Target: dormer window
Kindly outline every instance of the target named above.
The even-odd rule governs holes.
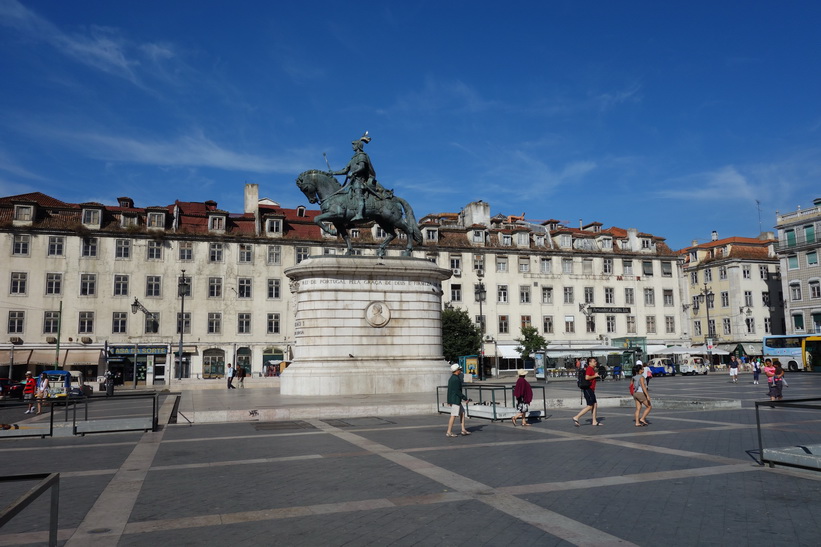
[[[88,226],[93,226],[100,227],[101,212],[99,209],[84,209],[82,213],[82,224]]]
[[[509,234],[502,234],[501,239],[501,244],[504,246],[511,246],[512,244],[512,236]]]
[[[209,230],[214,231],[218,231],[225,232],[226,220],[225,216],[221,215],[213,215],[209,217]]]
[[[127,227],[138,226],[138,220],[137,216],[133,215],[121,215],[121,227]]]
[[[572,236],[569,234],[561,234],[559,238],[559,242],[560,246],[564,248],[568,248],[572,246]]]
[[[646,238],[642,238],[641,243],[642,249],[651,249],[652,245],[652,243],[650,239]]]
[[[690,261],[693,262],[697,261],[697,251],[690,251],[689,255],[690,257]]]
[[[356,228],[349,230],[350,236],[350,237],[355,239],[360,237],[360,229]]]
[[[301,206],[301,205],[297,207],[297,216],[300,217],[305,217],[306,215],[306,210],[305,206]]]
[[[14,216],[13,220],[17,223],[29,223],[33,220],[34,208],[32,205],[14,205]]]
[[[425,232],[425,239],[428,241],[437,241],[438,239],[438,231],[435,229],[426,229]]]
[[[484,243],[485,238],[484,237],[484,232],[481,230],[474,230],[472,233],[472,241],[475,243]]]
[[[612,239],[610,238],[603,238],[600,240],[601,246],[602,250],[612,250],[613,246]]]
[[[517,234],[517,245],[520,246],[529,246],[530,241],[529,234],[527,233],[522,232]]]
[[[165,228],[165,214],[161,212],[149,212],[147,215],[147,221],[146,223],[148,228]]]
[[[282,219],[267,219],[266,224],[266,233],[271,234],[269,235],[276,234],[282,234]]]
[[[545,246],[545,237],[538,234],[535,238],[535,245],[541,247]]]

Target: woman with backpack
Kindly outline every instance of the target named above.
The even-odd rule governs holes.
[[[650,424],[646,419],[652,408],[647,383],[645,377],[642,373],[644,368],[643,364],[637,364],[633,369],[633,375],[630,390],[635,402],[635,427],[642,427]],[[640,415],[642,405],[646,407]]]

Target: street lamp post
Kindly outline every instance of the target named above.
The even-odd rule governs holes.
[[[483,275],[483,270],[481,269],[477,271],[477,276],[480,280],[475,287],[475,297],[479,304],[480,310],[480,336],[481,334],[480,349],[481,353],[479,359],[479,379],[480,381],[484,380],[484,345],[485,323],[483,312],[483,303],[486,297],[486,288],[482,281]]]
[[[157,316],[151,312],[135,297],[134,301],[131,305],[132,314],[136,314],[138,311],[142,311],[146,316],[151,317],[153,321],[158,322]],[[139,344],[135,345],[135,350],[133,368],[133,388],[136,389],[137,385],[137,348]]]
[[[185,322],[185,314],[184,309],[185,297],[190,285],[185,275],[185,270],[183,269],[178,281],[178,293],[181,299],[181,308],[179,326],[180,333],[178,354],[177,375],[178,380],[181,380],[182,376],[183,360],[183,341]]]
[[[710,371],[715,372],[715,369],[712,358],[712,350],[711,346],[712,338],[715,334],[711,328],[710,313],[710,309],[714,300],[714,294],[705,281],[704,286],[697,297],[699,302],[703,302],[705,306],[707,321],[707,329],[705,337],[705,347],[706,345]]]

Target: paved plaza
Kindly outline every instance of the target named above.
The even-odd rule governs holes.
[[[403,397],[323,400],[288,399],[267,388],[182,394],[179,406],[183,414],[231,407],[221,423],[180,422],[150,433],[114,433],[62,438],[0,439],[4,475],[44,472],[60,472],[60,545],[607,545],[817,545],[821,528],[821,472],[758,465],[756,417],[752,402],[765,399],[766,385],[752,385],[749,373],[733,385],[723,373],[699,377],[654,378],[649,386],[656,400],[683,401],[738,400],[742,407],[726,410],[656,409],[650,416],[650,427],[634,428],[631,408],[610,405],[599,409],[603,427],[591,427],[588,414],[577,429],[570,419],[578,408],[578,391],[572,381],[548,383],[548,398],[560,398],[565,404],[527,428],[475,418],[468,421],[469,437],[446,438],[447,415],[432,412],[401,414],[396,408],[416,403]],[[763,409],[764,443],[802,445],[821,443],[821,416],[811,410]],[[0,530],[0,545],[42,545],[47,543],[48,496],[43,497]],[[790,374],[786,398],[814,397],[820,392],[821,375]],[[300,406],[303,419],[258,420],[249,410],[274,409],[284,405]],[[601,398],[626,397],[627,382],[606,382],[597,390]],[[25,488],[3,484],[0,494],[7,504]],[[342,417],[346,406],[361,407],[350,417]],[[383,411],[360,415],[367,406]]]

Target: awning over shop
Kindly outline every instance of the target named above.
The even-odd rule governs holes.
[[[737,351],[741,351],[744,355],[751,356],[758,356],[762,355],[762,343],[747,342],[749,343],[724,344],[720,344],[716,347],[733,354]]]
[[[515,349],[519,346],[501,345],[497,346],[498,357],[509,359],[520,359],[521,357],[520,353]]]
[[[658,354],[663,354],[667,350],[667,346],[660,344],[648,344],[646,348],[646,352],[651,355]]]
[[[69,349],[62,362],[64,368],[75,365],[98,365],[103,357],[101,349]]]
[[[13,350],[4,350],[0,351],[0,365],[7,366],[11,364],[13,359],[15,365],[23,364],[27,363],[31,353],[31,350],[27,349],[15,349]]]
[[[101,359],[103,349],[97,348],[61,348],[59,354],[59,362],[61,367],[65,368],[76,365],[98,365]],[[57,352],[56,348],[24,349],[15,349],[13,357],[15,365],[27,366],[38,365],[46,367],[53,367],[57,358]],[[8,365],[11,361],[11,350],[2,350],[0,354],[0,365]]]

